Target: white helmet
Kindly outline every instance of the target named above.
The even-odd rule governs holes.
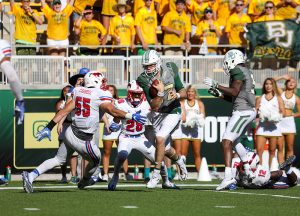
[[[91,71],[87,73],[84,77],[84,86],[86,87],[90,87],[101,88],[101,87],[105,80],[104,76],[101,72],[97,71]]]
[[[144,71],[147,76],[151,78],[155,77],[156,75],[160,70],[161,64],[161,59],[160,55],[157,51],[153,50],[149,50],[145,52],[142,57],[142,66],[144,67]],[[147,66],[152,65],[154,65],[155,63],[156,67],[152,70],[151,71],[147,70]]]
[[[136,81],[137,80],[132,80],[132,81],[128,83],[127,88],[127,97],[129,102],[135,107],[136,107],[141,104],[144,99],[145,101],[145,95],[143,90]]]
[[[291,171],[295,173],[297,177],[297,183],[300,183],[300,170],[294,167],[289,168],[291,169]]]
[[[251,169],[256,170],[256,169],[259,164],[259,157],[256,153],[252,152],[247,152],[247,159]]]
[[[245,57],[243,53],[239,50],[235,49],[231,49],[233,50],[230,50],[225,54],[223,62],[223,67],[225,74],[229,76],[229,71],[235,68],[237,64],[245,63]]]

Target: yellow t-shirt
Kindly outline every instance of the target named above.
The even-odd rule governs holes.
[[[47,35],[49,39],[56,40],[63,40],[67,39],[69,34],[69,30],[68,26],[69,18],[73,11],[73,7],[71,5],[67,4],[67,6],[61,12],[57,13],[51,9],[48,5],[47,5],[41,9],[47,19],[48,23],[47,30]]]
[[[112,7],[116,4],[117,4],[117,0],[103,0],[102,9],[102,15],[114,16],[118,14],[113,10],[112,11]]]
[[[92,20],[89,22],[85,20],[82,20],[79,27],[80,29],[79,41],[80,45],[99,45],[100,43],[99,38],[99,34],[101,34],[103,36],[107,34],[106,30],[100,22],[95,20]]]
[[[265,3],[270,0],[251,0],[248,8],[248,14],[260,13],[264,10],[265,4]]]
[[[156,36],[157,20],[157,15],[156,11],[153,10],[149,11],[144,7],[145,8],[140,9],[136,15],[135,20],[135,26],[139,26],[141,30],[142,35],[145,42],[149,44],[155,44],[156,40],[155,41]]]
[[[213,10],[217,12],[217,20],[220,26],[225,26],[226,24],[226,22],[230,15],[230,0],[216,0],[216,1],[213,5]]]
[[[88,5],[93,6],[96,1],[97,0],[75,0],[73,7],[74,7],[74,12],[78,13],[76,14],[81,14],[84,10],[87,4]]]
[[[277,9],[276,14],[277,15],[283,17],[283,19],[295,19],[297,15],[296,8],[294,8],[289,5],[283,7],[281,7]],[[300,0],[294,0],[298,5],[299,6],[300,4]],[[278,1],[276,5],[279,3]]]
[[[12,9],[12,13],[15,17],[15,39],[18,40],[29,43],[34,44],[36,43],[37,34],[36,33],[36,22],[32,15],[30,14],[25,13],[25,11],[16,4],[15,3]],[[33,10],[33,11],[36,15],[40,15],[39,14],[37,10]]]
[[[264,15],[262,16],[261,16],[253,22],[257,22],[270,21],[277,20],[283,20],[283,17],[276,15],[272,18],[271,19],[268,15]]]
[[[244,14],[240,17],[235,13],[233,13],[229,18],[227,21],[227,26],[226,24],[225,32],[229,32],[230,33],[229,40],[229,44],[238,45],[244,45],[246,44],[246,40],[243,36],[244,31],[245,33],[244,27],[247,23],[251,23],[251,20],[249,16],[245,14]]]
[[[210,29],[209,25],[206,20],[203,20],[198,23],[196,30],[195,35],[201,35],[204,33],[206,33],[206,37],[205,35],[206,40],[206,44],[209,45],[217,45],[218,43],[218,38],[216,32],[211,30]],[[213,24],[219,32],[221,31],[220,28],[219,23],[218,25],[217,21],[213,21]],[[216,48],[209,48],[208,51],[211,52],[215,52],[216,50]],[[202,42],[203,41],[203,37],[201,37]]]
[[[117,37],[120,37],[120,44],[118,45],[125,45],[129,46],[131,43],[131,37],[136,34],[134,24],[134,20],[132,16],[128,14],[127,13],[124,19],[123,19],[118,15],[114,16],[111,20],[110,23],[110,27],[109,31],[110,35],[113,35]]]
[[[183,12],[179,17],[179,14],[175,11],[169,11],[164,17],[162,21],[161,26],[167,26],[177,30],[181,30],[182,32],[181,36],[180,37],[174,34],[166,33],[164,35],[163,44],[168,45],[178,45],[182,44],[185,36],[186,31],[187,32],[191,32],[191,27],[190,18]]]
[[[195,27],[202,18],[203,18],[204,14],[204,10],[211,5],[207,2],[203,2],[200,6],[196,1],[191,1],[191,4],[187,7],[190,11],[192,14],[192,25],[195,25]]]

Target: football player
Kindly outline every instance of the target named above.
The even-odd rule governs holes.
[[[24,115],[25,111],[24,102],[22,91],[21,84],[16,72],[10,61],[11,57],[11,47],[8,42],[4,40],[0,40],[0,67],[2,72],[4,72],[4,73],[7,78],[10,85],[10,87],[16,99],[15,107],[15,111],[14,115],[16,116],[18,125],[22,124],[24,119]]]
[[[114,174],[108,186],[108,190],[115,190],[119,179],[119,172],[122,164],[127,158],[133,149],[140,151],[143,155],[151,161],[155,163],[155,148],[152,143],[148,141],[144,134],[145,130],[145,126],[139,123],[129,119],[122,119],[122,129],[119,138],[118,150],[118,154],[115,160],[114,167]],[[135,80],[128,83],[127,92],[127,98],[123,99],[119,99],[115,104],[116,108],[122,110],[126,112],[131,113],[141,112],[141,115],[146,116],[150,113],[150,106],[145,97],[143,90],[137,83]],[[162,188],[167,189],[178,189],[178,187],[173,183],[169,181],[166,167],[163,162],[162,164],[160,172],[163,181]],[[166,148],[167,150],[171,148],[169,144]]]
[[[55,157],[44,162],[30,173],[24,171],[22,175],[24,190],[28,193],[32,193],[33,189],[32,182],[40,175],[48,170],[65,163],[68,158],[72,155],[74,151],[78,152],[84,159],[89,161],[82,178],[78,184],[78,188],[81,189],[95,182],[90,178],[99,165],[100,159],[100,151],[97,144],[94,142],[93,137],[99,126],[99,121],[105,112],[107,112],[115,117],[130,119],[142,125],[146,123],[146,117],[141,116],[139,112],[135,113],[129,113],[116,109],[111,103],[112,97],[109,91],[102,90],[101,87],[104,79],[105,79],[101,73],[97,71],[91,71],[84,76],[84,87],[76,87],[73,91],[71,101],[67,103],[64,109],[60,110],[48,124],[48,125],[37,133],[37,140],[40,141],[45,138],[48,138],[51,142],[51,131],[56,124],[63,118],[75,109],[75,115],[71,125],[67,128],[65,133],[64,144],[61,145]]]
[[[165,154],[179,165],[180,174],[179,176],[181,180],[187,180],[187,170],[185,164],[185,157],[177,155],[174,150],[175,149],[170,148],[166,151],[166,145],[170,145],[170,137],[173,131],[178,127],[181,117],[181,107],[179,99],[182,98],[186,98],[186,92],[179,75],[178,68],[175,63],[169,62],[162,64],[160,54],[154,50],[147,50],[142,57],[142,65],[144,70],[137,79],[138,84],[142,87],[151,108],[150,119],[155,131],[156,142],[155,163],[154,171],[151,179],[147,184],[147,188],[155,188],[159,181],[162,162]],[[153,88],[157,90],[157,94],[153,96],[152,91]]]
[[[236,150],[244,164],[245,171],[247,175],[253,175],[247,162],[247,151],[245,150],[240,142],[241,135],[244,134],[246,127],[253,121],[256,116],[255,105],[255,83],[253,79],[253,73],[246,67],[244,54],[240,51],[235,49],[231,49],[224,55],[223,68],[226,75],[230,76],[229,87],[220,86],[217,81],[207,77],[204,79],[204,83],[211,88],[207,91],[215,97],[220,97],[233,103],[233,111],[228,123],[224,134],[222,140],[223,153],[225,162],[225,176],[223,180],[216,190],[222,190],[227,188],[231,183],[235,184],[236,182],[231,170],[232,152],[232,144],[234,144]]]

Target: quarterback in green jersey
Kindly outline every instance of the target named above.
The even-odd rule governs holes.
[[[204,84],[210,86],[209,93],[217,97],[220,97],[228,101],[232,102],[233,106],[232,116],[230,118],[222,138],[222,143],[225,166],[225,176],[223,180],[216,190],[231,189],[235,188],[236,181],[232,175],[231,167],[232,159],[232,144],[234,144],[235,149],[244,164],[245,173],[251,178],[255,176],[249,165],[249,162],[247,156],[247,152],[240,142],[240,138],[245,132],[256,116],[255,105],[255,84],[252,72],[245,66],[245,57],[243,53],[236,49],[232,49],[225,54],[223,63],[223,67],[225,74],[230,76],[229,87],[225,87],[218,84],[218,82],[208,77],[204,78]]]
[[[165,155],[176,161],[180,169],[180,174],[179,176],[181,180],[187,180],[187,172],[185,164],[185,158],[176,154],[174,149],[171,146],[171,135],[178,126],[181,118],[180,98],[186,98],[186,92],[179,75],[178,68],[174,62],[168,62],[162,65],[160,54],[153,50],[147,50],[142,57],[142,65],[144,70],[137,79],[138,84],[142,87],[148,101],[151,107],[150,120],[154,128],[156,140],[155,167],[152,177],[147,184],[147,188],[155,188],[161,178],[159,174],[162,162]]]

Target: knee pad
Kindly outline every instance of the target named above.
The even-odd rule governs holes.
[[[118,155],[118,159],[122,161],[125,161],[126,160],[128,156],[128,152],[124,150],[123,150],[119,152]]]

